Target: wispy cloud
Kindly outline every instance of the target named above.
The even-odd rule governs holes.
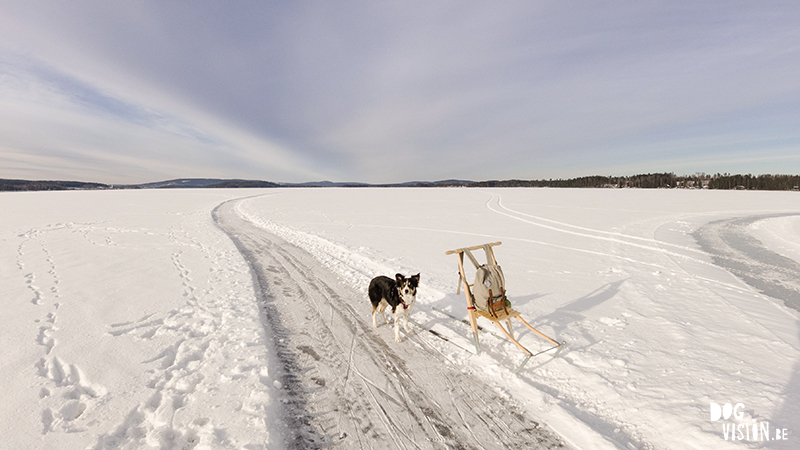
[[[20,62],[21,58],[12,54],[11,62],[7,60],[0,63],[2,74],[0,85],[0,118],[4,150],[0,155],[5,171],[31,175],[40,170],[40,177],[57,178],[74,177],[112,182],[139,181],[172,176],[206,176],[210,173],[237,173],[259,178],[291,178],[299,175],[316,176],[310,165],[303,162],[281,145],[237,127],[224,117],[214,117],[213,112],[169,102],[148,101],[138,104],[135,91],[119,98],[104,92],[101,88],[35,61]]]
[[[0,177],[63,167],[62,175],[110,181],[142,181],[175,176],[248,177],[292,181],[324,178],[381,182],[414,179],[563,177],[629,171],[715,171],[709,166],[724,162],[731,171],[800,171],[800,163],[791,157],[800,147],[800,51],[800,7],[790,2],[729,3],[697,2],[506,2],[502,3],[406,2],[378,5],[360,2],[317,2],[248,4],[137,2],[101,3],[76,1],[66,5],[7,2],[0,6]]]

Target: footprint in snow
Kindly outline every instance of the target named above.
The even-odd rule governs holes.
[[[81,370],[73,364],[64,363],[60,358],[54,357],[50,359],[42,358],[35,365],[39,375],[47,379],[55,385],[51,387],[42,387],[39,393],[40,402],[46,405],[42,412],[43,434],[56,431],[62,431],[71,432],[80,431],[73,422],[84,416],[84,414],[94,403],[107,394],[105,387],[89,382]]]
[[[620,328],[627,326],[627,323],[623,320],[605,317],[603,317],[597,320],[604,325]]]

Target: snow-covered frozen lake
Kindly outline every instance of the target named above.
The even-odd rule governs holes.
[[[239,252],[245,228],[226,228],[215,222],[223,212],[253,225],[246,234],[278,236],[312,257],[303,264],[331,275],[330,292],[360,317],[354,339],[374,339],[375,349],[385,345],[397,364],[425,355],[448,376],[479,380],[488,392],[484,408],[512,408],[550,427],[568,446],[587,448],[796,448],[800,421],[800,194],[793,192],[536,189],[329,189],[92,191],[0,194],[0,267],[3,406],[0,410],[0,448],[284,448],[287,431],[284,358],[264,312],[253,259]],[[484,327],[481,356],[474,354],[469,327],[438,311],[466,319],[465,297],[457,294],[457,258],[444,251],[502,240],[495,253],[504,271],[512,304],[534,326],[568,345],[559,357],[541,365],[530,363],[518,374],[511,372],[524,355]],[[449,341],[417,327],[395,344],[391,327],[372,328],[366,287],[373,275],[420,274],[422,281],[412,319]],[[318,423],[332,448],[359,448],[358,437],[339,413],[327,411],[339,420]],[[391,421],[376,421],[369,439],[386,437],[386,448],[403,448],[413,440]],[[303,344],[310,361],[301,374],[320,383],[309,399],[334,391],[336,380],[321,381],[312,368],[322,349]],[[444,422],[466,410],[434,398]],[[546,343],[529,332],[516,331],[522,343],[536,350]],[[423,448],[443,448],[446,443],[430,439],[416,444]],[[420,392],[430,392],[436,383],[420,378]],[[714,421],[712,404],[720,405],[724,416]],[[279,271],[270,283],[296,275]],[[379,414],[366,407],[350,416]]]

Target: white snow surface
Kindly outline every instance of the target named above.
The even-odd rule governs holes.
[[[0,386],[4,399],[0,412],[0,448],[100,449],[113,448],[282,448],[275,349],[270,349],[248,265],[228,236],[213,221],[211,211],[224,201],[241,198],[234,209],[247,220],[307,251],[362,295],[364,322],[371,321],[366,287],[374,275],[422,274],[413,320],[450,339],[448,343],[418,328],[412,331],[440,350],[443,364],[454,364],[523,404],[526,410],[576,448],[682,449],[687,448],[797,448],[800,430],[800,312],[787,306],[800,292],[800,225],[800,194],[793,192],[692,191],[681,190],[328,188],[316,189],[99,191],[4,193],[0,197],[0,301]],[[469,327],[437,311],[466,319],[465,296],[457,294],[457,258],[444,251],[501,240],[494,252],[505,274],[511,304],[535,327],[569,346],[555,360],[544,354],[513,374],[524,355],[482,322],[481,355],[475,355]],[[735,239],[750,237],[755,244],[737,253],[708,254],[717,237],[729,231]],[[736,415],[711,421],[711,404],[741,404]],[[532,350],[546,349],[548,343],[517,326],[514,333]],[[780,283],[779,298],[761,293],[760,283]],[[373,330],[395,345],[393,340],[391,326]],[[750,434],[769,425],[769,441]],[[725,435],[726,426],[738,427],[743,437]]]
[[[0,336],[3,343],[0,376],[3,400],[0,410],[0,449],[102,449],[175,448],[270,448],[275,440],[271,369],[271,349],[266,347],[248,266],[230,240],[213,222],[210,212],[217,204],[241,192],[189,191],[103,191],[11,193],[0,195],[2,208],[0,281],[2,297]]]

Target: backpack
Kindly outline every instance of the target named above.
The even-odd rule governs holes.
[[[478,265],[477,261],[469,251],[465,249],[465,252],[476,267],[476,275],[472,290],[473,298],[473,304],[477,310],[488,312],[496,317],[501,311],[507,313],[507,308],[510,304],[506,297],[504,276],[500,265],[487,263],[488,264]]]

